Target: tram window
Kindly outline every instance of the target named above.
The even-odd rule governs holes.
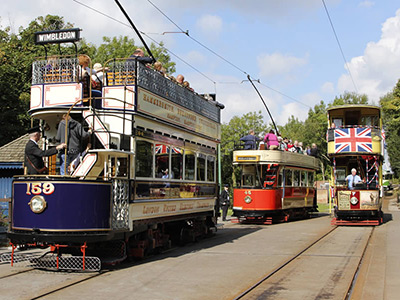
[[[207,156],[207,181],[209,181],[213,182],[215,179],[215,157],[211,156]]]
[[[254,187],[255,185],[255,179],[254,174],[243,174],[243,187]]]
[[[303,186],[307,186],[307,172],[305,171],[301,171],[300,174],[300,185]]]
[[[345,179],[347,175],[346,174],[346,168],[344,167],[337,167],[336,170],[336,182],[339,184],[346,184]]]
[[[288,169],[286,169],[285,172],[285,185],[288,186],[292,186],[292,170]]]
[[[171,174],[172,178],[178,179],[182,179],[183,177],[183,149],[181,148],[175,147],[171,147],[171,169],[172,173]]]
[[[117,163],[116,168],[117,166],[116,175],[118,177],[127,177],[128,175],[128,159],[126,158],[117,158]]]
[[[187,153],[189,151],[185,151],[185,180],[194,180],[195,172],[195,156],[196,155]]]
[[[343,125],[343,119],[341,118],[334,118],[332,121],[335,125],[336,128],[344,126]]]
[[[308,186],[313,187],[314,185],[314,172],[308,172]]]
[[[283,174],[283,169],[280,169],[279,173],[278,182],[278,186],[281,187],[283,186],[283,181],[284,183],[283,179],[284,173]]]
[[[378,117],[376,116],[362,116],[361,119],[361,125],[370,126],[378,126]]]
[[[293,186],[300,186],[299,182],[300,178],[300,171],[298,170],[294,170],[293,173]]]
[[[157,178],[161,178],[166,170],[169,169],[169,157],[170,147],[166,145],[162,144],[155,144],[155,166],[156,176]]]
[[[205,170],[206,160],[206,156],[202,154],[198,154],[197,161],[197,180],[201,181],[205,181]]]
[[[136,176],[139,177],[152,177],[153,167],[153,145],[152,143],[140,140],[136,140]]]

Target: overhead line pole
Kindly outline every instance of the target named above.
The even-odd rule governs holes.
[[[256,87],[251,79],[250,75],[247,75],[248,80],[249,80],[254,88],[258,94],[264,105],[268,113],[275,128],[277,136],[279,134],[278,129],[270,112],[262,96]]]
[[[139,37],[144,46],[149,54],[153,59],[153,61],[157,61],[156,60],[153,55],[150,49],[147,45],[145,41],[136,27],[118,0],[115,0],[116,3],[124,15],[127,19],[130,24],[135,31],[136,33]]]

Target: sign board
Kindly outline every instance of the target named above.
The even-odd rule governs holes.
[[[75,42],[80,40],[80,33],[81,29],[77,28],[73,28],[71,29],[58,30],[50,31],[36,32],[35,35],[35,44],[41,44],[41,45],[45,44],[58,43]]]

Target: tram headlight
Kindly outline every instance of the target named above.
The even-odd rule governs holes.
[[[355,197],[351,197],[350,202],[352,205],[356,205],[358,203],[358,199]]]
[[[250,196],[246,196],[244,199],[245,203],[249,204],[250,203],[252,202],[252,198]]]
[[[35,196],[30,200],[31,201],[27,204],[30,205],[31,210],[35,213],[39,213],[43,212],[47,205],[47,204],[43,196]]]

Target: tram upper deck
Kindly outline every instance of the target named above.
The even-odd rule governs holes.
[[[328,130],[327,134],[328,150],[328,155],[332,156],[351,155],[382,155],[382,125],[380,108],[378,106],[366,105],[343,105],[333,107],[328,109]]]
[[[297,153],[287,151],[275,150],[236,150],[233,154],[233,165],[242,164],[277,164],[291,166],[301,167],[315,170],[319,169],[319,165],[318,161],[315,157]]]
[[[138,62],[131,58],[125,59],[114,59],[106,63],[104,67],[107,68],[101,87],[102,97],[89,99],[91,89],[90,78],[81,78],[78,69],[78,59],[74,57],[52,57],[47,59],[35,61],[33,65],[30,110],[32,117],[45,120],[51,119],[54,114],[61,110],[65,111],[74,106],[72,112],[86,110],[91,104],[104,114],[108,112],[145,115],[151,118],[156,118],[179,127],[190,130],[211,138],[216,141],[220,139],[219,125],[220,121],[220,111],[223,106],[210,97],[206,98],[179,85],[143,64]]]

